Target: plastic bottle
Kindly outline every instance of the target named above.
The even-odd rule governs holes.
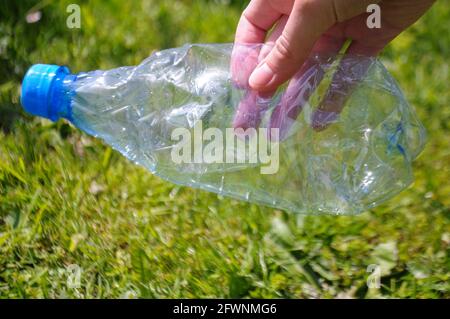
[[[234,85],[230,69],[230,59],[233,49],[233,44],[191,45],[157,52],[136,67],[123,67],[111,70],[73,74],[65,67],[38,64],[31,67],[23,80],[21,101],[26,111],[55,121],[63,117],[89,134],[102,139],[132,161],[145,167],[154,174],[174,183],[189,186],[256,203],[296,212],[310,214],[356,214],[374,206],[398,193],[412,182],[411,162],[422,150],[424,143],[424,130],[393,79],[377,59],[366,57],[346,57],[342,58],[318,56],[311,58],[302,74],[269,98],[264,98],[244,87]],[[343,94],[340,87],[332,84],[337,75],[353,88],[346,94],[340,114],[334,114],[326,129],[316,130],[314,117],[325,95],[338,101]],[[291,123],[282,127],[282,142],[270,138],[270,131],[237,138],[232,134],[238,115],[261,128],[270,128],[282,112]],[[259,149],[267,147],[267,153],[247,148],[243,151],[237,147],[240,141],[249,142],[251,138],[256,138]],[[180,142],[191,135],[190,153],[186,147],[181,153]],[[218,140],[223,137],[222,148],[219,142],[211,153],[212,134]],[[300,96],[313,82],[315,90],[308,93],[308,97]],[[267,158],[273,155],[279,162],[274,164]],[[268,173],[263,170],[273,164],[275,169]],[[291,114],[294,103],[302,106]],[[256,45],[243,51],[260,50]],[[275,107],[281,104],[285,106],[274,112]],[[248,66],[243,58],[243,70]],[[227,144],[232,137],[234,143]]]

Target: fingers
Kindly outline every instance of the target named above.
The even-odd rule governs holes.
[[[253,0],[245,10],[242,15],[238,25],[235,37],[235,44],[231,58],[231,71],[233,83],[238,87],[243,88],[248,87],[248,80],[250,75],[257,65],[258,61],[260,46],[251,46],[251,44],[259,44],[264,42],[268,31],[275,23],[279,19],[281,15],[277,10],[274,10],[266,0]]]
[[[375,29],[357,28],[365,23],[367,17],[365,14],[356,16],[347,23],[347,31],[350,37],[360,39],[351,44],[342,60],[338,69],[333,76],[332,82],[328,90],[316,111],[312,115],[311,124],[314,129],[318,131],[324,130],[332,123],[337,121],[338,117],[351,95],[364,78],[374,61],[369,57],[378,55],[383,48],[403,30],[413,23],[433,4],[434,0],[425,0],[414,2],[407,0],[400,0],[396,1],[375,1],[380,3],[383,12],[382,19],[382,25],[386,26],[379,30]],[[346,18],[359,10],[349,13],[345,13]],[[366,0],[360,2],[364,7],[368,4]],[[354,57],[360,55],[359,59]]]
[[[256,128],[258,127],[265,112],[268,108],[270,104],[270,98],[265,98],[261,96],[255,91],[248,91],[240,102],[234,118],[233,125],[235,129],[241,128],[245,130],[249,128]]]
[[[270,52],[273,46],[274,41],[278,38],[284,28],[288,18],[284,15],[277,23],[270,35],[268,37],[265,45],[254,47],[247,45],[235,44],[235,54],[241,54],[241,57],[236,57],[236,61],[240,61],[240,63],[234,63],[234,81],[240,83],[240,88],[247,88],[248,78],[258,62],[264,59]],[[234,118],[233,127],[246,129],[251,127],[256,128],[258,127],[265,111],[267,110],[267,102],[270,101],[273,92],[269,92],[262,94],[254,91],[246,94],[239,104]]]
[[[233,47],[231,58],[230,66],[231,70],[231,78],[234,86],[241,89],[249,89],[248,80],[250,75],[258,64],[258,58],[260,54],[261,45],[239,44],[235,43]]]
[[[274,110],[271,116],[269,128],[279,128],[279,139],[284,140],[287,136],[290,129],[306,103],[307,103],[311,95],[316,89],[320,83],[327,69],[323,66],[318,65],[318,61],[312,57],[317,54],[324,54],[328,55],[332,58],[339,52],[345,42],[345,38],[323,35],[316,43],[310,58],[304,63],[300,70],[291,80],[279,103]],[[328,64],[333,62],[329,59]]]
[[[306,61],[299,72],[291,79],[287,88],[283,94],[278,105],[275,108],[271,115],[269,124],[269,128],[275,128],[279,129],[277,136],[278,136],[279,140],[284,140],[288,135],[289,130],[295,122],[303,107],[307,102],[311,94],[313,93],[323,77],[324,72],[312,59]],[[268,137],[273,140],[273,135]]]
[[[249,54],[248,49],[243,48],[239,49],[239,44],[235,50],[235,56],[232,60],[232,65],[233,81],[243,88],[248,82],[248,77],[252,72],[256,66],[256,62],[266,60],[272,55],[277,44],[285,29],[287,29],[287,24],[291,21],[292,13],[290,18],[285,15],[280,17],[274,29],[267,39],[266,44],[258,54],[258,59],[255,52]],[[262,118],[263,112],[267,109],[265,104],[257,101],[266,101],[273,93],[278,86],[272,86],[273,89],[267,89],[262,92],[258,93],[253,92],[246,95],[239,105],[235,117],[233,125],[236,128],[241,128],[258,127]],[[258,40],[258,38],[253,31],[250,38],[246,32],[247,39]],[[286,69],[292,70],[294,74],[301,65],[297,66],[290,66]],[[245,53],[250,58],[244,58]],[[237,38],[241,39],[241,34]],[[244,21],[247,19],[244,16]],[[245,60],[245,66],[243,62]]]
[[[319,106],[313,114],[311,120],[311,125],[317,132],[325,129],[330,125],[338,120],[338,116],[342,111],[347,101],[353,92],[365,77],[370,67],[373,63],[373,59],[370,59],[370,56],[376,56],[382,49],[385,45],[370,47],[358,42],[351,44],[347,51],[345,56],[341,60],[338,68],[334,74],[330,85],[326,93]],[[367,55],[367,58],[362,57]]]
[[[281,13],[277,10],[271,7],[270,1],[262,0],[253,0],[244,11],[238,24],[235,39],[235,43],[260,43],[264,42],[267,32],[281,16]]]
[[[260,63],[250,77],[249,82],[251,88],[260,92],[274,91],[280,85],[289,79],[297,72],[308,57],[314,44],[321,34],[334,24],[334,16],[330,14],[323,14],[323,3],[327,4],[330,2],[316,1],[296,1],[283,31],[276,41],[274,47],[264,61]]]
[[[272,91],[289,79],[298,71],[308,57],[317,39],[327,30],[336,23],[345,21],[366,11],[368,3],[381,1],[379,0],[317,0],[313,1],[307,0],[298,0],[293,3],[293,7],[285,28],[280,36],[277,40],[274,47],[263,63],[260,63],[250,77],[249,82],[251,88],[260,92]]]
[[[289,16],[285,15],[283,15],[277,22],[273,29],[268,36],[262,49],[261,50],[259,58],[259,62],[263,61],[270,53],[275,45],[276,41],[281,35],[287,23]]]
[[[258,103],[262,96],[269,96],[276,91],[277,87],[297,73],[295,77],[290,83],[278,106],[274,110],[270,122],[271,127],[280,128],[281,137],[283,138],[307,101],[322,79],[324,70],[311,71],[312,66],[305,63],[311,52],[326,52],[329,56],[339,51],[346,39],[337,38],[327,42],[327,36],[320,36],[328,29],[338,21],[344,21],[365,11],[367,0],[356,0],[312,1],[304,0],[281,2],[285,9],[270,8],[270,4],[277,1],[253,0],[242,16],[236,36],[236,42],[251,43],[259,43],[263,41],[272,25],[278,20],[276,27],[267,40],[268,46],[261,48],[258,44],[253,47],[236,45],[233,51],[231,65],[233,82],[241,88],[251,89],[260,93],[248,93],[239,105],[234,121],[234,126],[245,128],[258,126],[268,103]],[[336,119],[346,101],[345,94],[338,94],[345,92],[351,93],[355,83],[333,83],[334,87],[330,88],[317,111],[313,115],[312,124],[315,129],[320,130]],[[345,78],[337,72],[332,80],[339,82],[339,77]],[[368,53],[370,49],[364,50],[360,47],[361,54]],[[352,50],[358,51],[358,46],[353,46]]]

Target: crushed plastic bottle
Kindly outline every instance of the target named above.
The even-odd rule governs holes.
[[[413,180],[411,162],[423,150],[425,134],[424,129],[393,78],[376,58],[357,56],[313,56],[305,65],[300,73],[271,97],[262,97],[245,86],[236,85],[235,79],[251,67],[244,57],[260,52],[261,45],[240,45],[226,44],[191,45],[157,52],[136,67],[123,67],[111,70],[73,74],[65,67],[41,64],[32,66],[24,78],[21,98],[23,106],[29,113],[55,120],[65,118],[87,133],[102,139],[132,161],[145,167],[154,174],[174,183],[202,189],[238,199],[305,214],[356,214],[387,200],[408,186]],[[249,142],[252,136],[234,138],[233,127],[269,128],[262,134],[255,133],[259,147],[272,151],[266,153],[252,149],[238,150],[239,141]],[[212,141],[212,131],[216,138],[232,138],[234,143],[215,144],[214,152],[204,153]],[[241,68],[229,66],[232,52],[244,52]],[[273,172],[264,173],[262,168],[269,165],[267,157],[275,154],[278,162]],[[181,137],[192,137],[194,142],[180,152]],[[213,155],[213,160],[201,160],[204,154]],[[270,128],[279,128],[275,139]],[[249,157],[256,154],[256,161],[249,161]]]

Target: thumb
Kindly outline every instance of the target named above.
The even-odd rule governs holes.
[[[368,2],[378,2],[381,0],[299,0],[293,2],[293,6],[285,27],[268,56],[258,65],[249,78],[249,84],[252,89],[261,92],[274,91],[282,84],[289,79],[298,71],[309,56],[314,45],[321,35],[336,23],[344,21],[365,11],[365,7]]]
[[[334,24],[335,20],[332,13],[328,15],[324,14],[324,6],[327,6],[328,1],[295,1],[292,10],[285,27],[281,34],[277,39],[272,49],[265,59],[258,65],[249,78],[249,84],[253,90],[265,92],[276,90],[278,86],[282,84],[293,76],[297,72],[308,57],[317,39],[330,27]]]

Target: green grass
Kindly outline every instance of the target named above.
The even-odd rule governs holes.
[[[300,216],[224,198],[208,193],[170,184],[132,164],[98,140],[91,138],[64,122],[53,123],[23,114],[19,103],[20,81],[28,66],[38,62],[70,65],[73,72],[137,64],[154,50],[181,45],[186,42],[231,42],[242,5],[237,1],[79,1],[82,8],[82,29],[70,30],[65,27],[67,1],[7,1],[0,4],[0,298],[79,297],[264,297],[302,298],[307,297],[413,297],[425,298],[450,297],[449,251],[450,237],[450,97],[449,88],[450,34],[448,30],[450,7],[446,1],[439,1],[421,21],[395,41],[383,54],[382,59],[399,82],[409,100],[415,107],[429,134],[426,149],[414,165],[416,181],[411,187],[387,203],[356,217]],[[382,289],[367,289],[368,264],[383,265]],[[43,17],[36,25],[25,23],[26,11],[37,4],[42,9]],[[71,264],[81,268],[79,288],[68,285]]]

